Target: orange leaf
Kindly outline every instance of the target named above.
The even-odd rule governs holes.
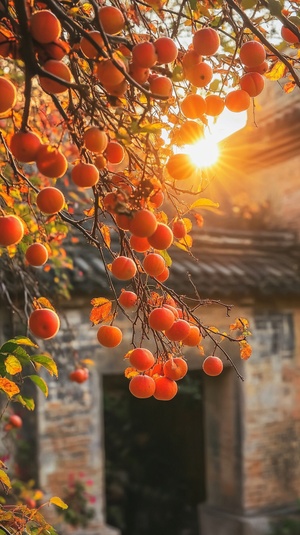
[[[44,297],[40,297],[40,298],[34,300],[33,305],[34,308],[48,308],[55,311],[54,307],[52,305],[48,299]]]
[[[111,317],[111,313],[112,303],[108,299],[99,297],[101,298],[96,298],[92,299],[91,303],[93,306],[93,308],[90,314],[90,320],[94,326],[95,325],[96,325],[100,323],[100,322],[107,321],[112,318]]]
[[[111,242],[110,231],[109,227],[106,225],[102,225],[100,229],[102,235],[105,242],[108,248],[109,247],[110,247]]]
[[[252,353],[252,349],[250,345],[247,341],[244,340],[240,342],[240,355],[241,359],[246,360],[248,360],[250,357]]]
[[[247,319],[245,318],[236,318],[234,323],[229,326],[230,330],[239,330],[243,331],[249,328],[249,323]]]
[[[4,391],[10,399],[11,398],[20,392],[20,391],[19,387],[13,382],[4,377],[0,377],[0,390]]]

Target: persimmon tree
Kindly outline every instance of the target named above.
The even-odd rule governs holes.
[[[252,350],[247,341],[249,327],[246,319],[239,318],[229,326],[228,332],[220,332],[199,319],[199,310],[215,301],[202,299],[191,279],[192,295],[187,299],[167,284],[172,262],[171,245],[192,253],[192,225],[201,225],[203,209],[217,205],[217,200],[206,199],[205,192],[211,173],[193,161],[186,148],[205,138],[212,121],[217,123],[225,108],[235,113],[247,110],[264,88],[264,77],[280,81],[286,93],[300,87],[298,49],[300,40],[298,2],[276,0],[206,1],[186,0],[112,1],[0,0],[0,249],[3,261],[13,273],[17,264],[25,296],[23,306],[17,306],[4,279],[1,290],[9,305],[28,323],[28,336],[17,337],[5,343],[0,350],[0,388],[7,401],[17,401],[32,410],[32,402],[21,395],[26,365],[31,366],[33,373],[26,374],[47,396],[47,385],[37,372],[41,365],[52,374],[57,374],[55,362],[45,354],[35,355],[36,339],[47,340],[57,335],[60,325],[59,314],[33,283],[37,266],[46,271],[53,265],[62,268],[71,266],[65,251],[65,242],[73,240],[74,251],[79,234],[98,252],[107,276],[107,295],[94,297],[90,316],[99,343],[106,348],[117,347],[123,338],[118,323],[119,314],[125,314],[132,327],[132,342],[125,357],[129,360],[126,370],[130,392],[140,398],[155,397],[160,400],[171,400],[178,391],[177,382],[188,372],[184,349],[197,346],[204,356],[203,371],[212,376],[222,373],[223,361],[229,361],[241,379],[239,370],[221,343],[226,339],[239,344],[241,359],[248,359]],[[69,377],[80,384],[88,379],[88,368],[80,362]],[[202,341],[206,338],[213,342],[212,355],[204,355]],[[1,469],[1,483],[9,488],[5,472]],[[31,515],[24,508],[21,512],[22,521]],[[66,294],[66,287],[57,280],[59,291]],[[115,281],[122,281],[123,289],[119,291]],[[8,431],[15,420],[7,420]],[[228,313],[231,306],[220,303]]]

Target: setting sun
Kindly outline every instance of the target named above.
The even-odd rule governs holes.
[[[184,146],[184,152],[189,155],[194,164],[198,167],[209,167],[213,165],[217,162],[219,155],[219,150],[217,142],[211,137],[200,139],[196,144],[188,145]]]

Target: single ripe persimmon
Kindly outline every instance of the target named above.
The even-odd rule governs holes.
[[[193,119],[201,118],[206,112],[206,103],[205,99],[201,96],[197,94],[189,94],[182,100],[180,104],[181,110],[183,114],[186,118]]]
[[[225,100],[225,106],[226,106],[228,110],[238,113],[246,110],[249,108],[251,101],[250,97],[248,93],[242,89],[239,89],[231,91],[226,95]]]
[[[36,200],[37,205],[40,210],[45,214],[50,215],[55,214],[62,210],[65,203],[65,199],[63,194],[58,188],[52,187],[44,187],[38,194]]]
[[[174,341],[180,341],[187,337],[190,331],[191,326],[190,325],[186,320],[179,318],[179,319],[175,321],[170,329],[166,330],[165,334],[169,340]]]
[[[136,348],[130,352],[129,360],[131,365],[138,371],[142,372],[147,370],[149,369],[154,365],[155,361],[154,354],[153,356],[152,352],[145,348]]]
[[[115,63],[110,59],[105,59],[99,62],[97,66],[96,75],[100,82],[105,85],[112,86],[117,86],[123,82],[125,77],[121,69],[125,69],[124,63],[119,59],[115,57]],[[116,62],[120,69],[115,64]]]
[[[168,161],[166,165],[166,168],[170,176],[175,180],[184,180],[190,178],[195,171],[196,166],[192,161],[189,155],[182,153],[178,153],[170,156]]]
[[[8,31],[6,27],[5,26],[5,30],[1,31],[0,32],[0,57],[4,57],[5,58],[9,56],[13,45],[15,45],[16,41],[13,33]]]
[[[188,69],[193,67],[202,61],[202,56],[192,49],[190,49],[183,55],[182,60],[182,64],[184,71]]]
[[[292,44],[299,43],[299,37],[291,30],[287,27],[286,26],[282,26],[281,29],[281,36],[287,43]]]
[[[154,95],[156,95],[164,97],[171,97],[173,89],[173,86],[171,80],[165,76],[156,76],[152,78],[151,78],[149,82],[150,90]]]
[[[159,254],[157,253],[150,253],[145,256],[145,257],[143,261],[143,267],[145,272],[149,275],[153,277],[155,277],[161,274],[164,270],[166,266],[164,258]]]
[[[195,51],[200,55],[209,56],[213,55],[217,52],[220,45],[220,38],[218,33],[215,29],[211,28],[203,28],[197,31],[196,31],[193,37],[193,46]]]
[[[74,382],[81,384],[87,380],[89,376],[89,370],[86,368],[78,368],[69,373],[69,379]]]
[[[125,154],[123,146],[119,143],[115,141],[109,141],[107,145],[105,152],[105,155],[108,161],[109,162],[113,164],[118,164],[122,162],[124,158]]]
[[[204,62],[200,62],[192,67],[185,69],[185,77],[190,83],[196,87],[204,87],[208,85],[211,81],[213,77],[213,71],[210,65]]]
[[[116,35],[124,29],[125,25],[125,19],[122,12],[119,8],[112,6],[104,6],[99,8],[98,13],[98,19],[103,28],[104,32],[110,35]]]
[[[172,229],[174,237],[178,239],[184,239],[187,234],[187,229],[184,220],[180,219],[176,219],[173,223],[172,225]]]
[[[223,98],[218,95],[215,95],[211,94],[213,95],[208,95],[205,97],[206,107],[206,115],[215,117],[220,115],[223,111],[225,106],[225,102]]]
[[[107,325],[103,325],[99,327],[97,334],[97,338],[100,344],[104,346],[105,347],[112,348],[116,347],[121,343],[122,339],[122,332],[118,327],[114,326]]]
[[[95,126],[93,126],[86,129],[83,135],[83,141],[85,146],[89,151],[97,153],[103,153],[107,146],[108,142],[108,138],[106,133],[102,130]]]
[[[0,114],[3,114],[9,111],[15,106],[17,94],[16,89],[13,83],[9,80],[3,77],[0,77]]]
[[[263,75],[264,74],[269,70],[270,66],[268,62],[268,61],[265,60],[263,63],[254,67],[250,67],[244,66],[245,73],[246,72],[258,72],[258,73]]]
[[[178,53],[178,49],[173,39],[166,37],[160,37],[154,41],[154,47],[156,52],[157,58],[157,63],[161,65],[162,64],[167,64],[173,62],[177,57]]]
[[[95,165],[82,162],[78,162],[72,169],[71,173],[71,177],[73,181],[78,187],[85,188],[89,188],[95,186],[99,180],[100,175],[98,170]]]
[[[120,280],[128,280],[134,277],[136,273],[137,270],[135,262],[132,259],[125,256],[117,256],[113,261],[111,265],[111,270],[114,276]]]
[[[65,41],[61,39],[57,39],[52,42],[45,45],[44,44],[43,50],[41,53],[39,50],[39,57],[45,58],[42,60],[45,61],[49,59],[54,59],[59,61],[63,59],[66,54],[70,52],[70,48],[69,44]]]
[[[150,69],[145,67],[142,67],[137,64],[133,62],[129,64],[129,74],[135,81],[141,85],[142,85],[148,80],[150,73]]]
[[[152,397],[154,393],[156,385],[154,379],[148,375],[137,375],[132,377],[129,384],[129,390],[132,395],[140,399],[144,399]]]
[[[40,85],[44,91],[48,93],[58,94],[68,91],[68,86],[62,81],[71,82],[72,77],[71,72],[69,68],[66,64],[61,61],[50,59],[44,63],[43,67],[44,71],[45,71],[56,76],[62,80],[61,82],[52,79],[46,76],[40,75],[39,79]]]
[[[192,144],[193,144],[200,140],[204,135],[204,129],[203,125],[200,124],[195,121],[190,120],[183,123],[178,132],[180,140],[181,145]]]
[[[173,242],[173,237],[174,239],[173,233],[169,226],[164,223],[158,222],[155,232],[150,236],[148,237],[148,241],[151,246],[156,249],[160,250],[164,250],[169,248]]]
[[[164,269],[159,275],[156,276],[156,280],[162,283],[166,281],[169,278],[170,274],[169,268],[166,265]]]
[[[175,317],[172,311],[167,309],[166,307],[159,307],[152,310],[149,315],[148,320],[150,328],[154,330],[160,331],[164,331],[170,329],[175,321]]]
[[[32,36],[38,43],[45,44],[52,42],[59,38],[61,33],[61,25],[59,20],[51,11],[47,10],[40,10],[32,14],[30,18],[29,25],[30,32]]]
[[[163,372],[165,376],[172,380],[177,381],[181,379],[186,375],[188,370],[188,366],[186,360],[181,357],[170,357],[165,363],[163,367]]]
[[[149,210],[145,209],[140,209],[133,214],[130,226],[130,230],[133,235],[138,237],[147,238],[152,235],[155,231],[158,223],[154,213]]]
[[[118,212],[115,216],[115,218],[118,228],[122,229],[123,230],[129,230],[131,221],[131,219],[130,215],[124,214],[118,214]]]
[[[199,329],[196,325],[190,325],[190,330],[187,336],[188,337],[183,338],[182,343],[182,344],[190,347],[194,347],[198,345],[201,341],[202,340],[202,336]]]
[[[140,237],[133,235],[130,238],[130,245],[132,249],[138,252],[145,252],[149,250],[150,249],[150,245],[148,239],[145,237]]]
[[[158,400],[164,401],[168,401],[174,398],[178,391],[178,387],[177,382],[165,376],[159,376],[155,378],[155,393],[154,391],[153,397]]]
[[[25,256],[26,259],[29,264],[34,267],[39,267],[43,265],[47,262],[48,258],[48,251],[46,247],[41,243],[33,243],[26,249]]]
[[[251,40],[244,43],[241,47],[239,55],[242,64],[248,67],[253,67],[257,66],[261,64],[265,61],[266,57],[266,52],[263,46],[259,41]]]
[[[24,234],[24,227],[22,222],[20,218],[15,215],[5,215],[0,217],[0,246],[5,246],[15,245],[19,243],[22,239]]]
[[[107,161],[103,154],[99,154],[95,157],[94,162],[94,164],[97,168],[99,170],[105,169],[107,166]]]
[[[35,161],[36,157],[38,151],[41,146],[41,141],[39,136],[32,132],[28,132],[20,131],[13,134],[10,140],[9,145],[10,150],[14,157],[18,160],[23,163],[31,163]]]
[[[257,72],[251,72],[244,74],[240,79],[240,88],[248,93],[250,97],[255,97],[257,96],[263,91],[264,87],[264,79],[262,75]]]
[[[104,42],[100,32],[98,31],[89,31],[88,34],[91,40],[91,41],[85,36],[82,37],[80,43],[80,47],[83,54],[89,59],[94,59],[98,58],[100,55],[98,49],[94,46],[93,41],[101,50],[104,46]]]
[[[118,298],[118,301],[121,306],[128,309],[132,308],[137,304],[138,298],[137,294],[134,292],[126,290],[122,290],[122,291]]]
[[[163,205],[164,199],[164,194],[162,190],[158,190],[158,191],[151,195],[149,199],[149,201],[154,207],[158,208]]]
[[[22,427],[23,423],[23,422],[20,416],[16,414],[12,414],[11,416],[10,414],[8,421],[8,425],[12,428],[18,428]]]
[[[212,376],[216,376],[220,375],[223,370],[223,364],[222,360],[218,357],[214,356],[209,356],[203,361],[202,368],[203,370],[207,375]]]
[[[143,68],[151,68],[156,64],[157,60],[157,56],[156,51],[154,46],[152,42],[144,41],[146,42],[141,42],[135,45],[132,50],[132,59],[133,63]]]
[[[29,318],[29,323],[28,321],[29,328],[32,334],[38,338],[46,340],[53,338],[57,333],[60,327],[60,322],[59,318],[57,314],[54,310],[45,308],[43,309],[37,309],[32,312]]]
[[[42,144],[37,151],[35,159],[38,170],[44,175],[49,178],[59,178],[63,176],[66,172],[68,167],[68,163],[66,158],[59,149],[53,146],[46,144]]]

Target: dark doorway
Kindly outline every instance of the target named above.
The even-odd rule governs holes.
[[[113,375],[103,376],[106,474],[106,520],[108,524],[118,527],[123,535],[199,535],[197,515],[197,505],[205,499],[204,478],[202,402],[201,371],[190,371],[180,384],[179,392],[175,398],[169,402],[162,402],[154,399],[138,400],[128,392],[128,381],[123,377]]]

